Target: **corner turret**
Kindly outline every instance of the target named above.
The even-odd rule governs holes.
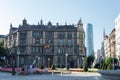
[[[79,29],[83,29],[83,24],[81,18],[80,19],[78,22],[77,26]]]

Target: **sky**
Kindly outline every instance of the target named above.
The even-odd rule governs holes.
[[[93,24],[93,28],[94,44],[94,49],[95,51],[100,48],[101,48],[101,43],[103,39],[103,29],[105,29],[106,34],[109,34],[115,26],[115,19],[118,15],[120,12],[120,0],[0,0],[0,34],[4,34],[4,35],[8,34],[10,28],[10,24],[11,22],[14,27],[18,27],[20,23],[21,25],[24,18],[27,19],[28,24],[38,24],[38,22],[42,19],[44,24],[47,24],[49,20],[50,22],[51,20],[52,24],[56,24],[58,22],[59,24],[63,24],[64,25],[66,21],[68,25],[69,24],[77,24],[79,19],[81,18],[84,24],[89,23]]]

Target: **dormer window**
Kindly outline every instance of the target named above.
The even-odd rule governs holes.
[[[52,27],[52,23],[49,21],[47,25],[48,25],[48,28],[51,28]]]

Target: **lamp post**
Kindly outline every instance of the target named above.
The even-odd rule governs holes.
[[[48,68],[50,68],[50,58],[48,58]]]
[[[15,75],[15,48],[14,46],[11,50],[10,55],[11,55],[12,63],[12,75]]]
[[[67,61],[68,53],[64,54],[66,55],[66,71],[67,69],[67,65],[68,65]]]
[[[19,57],[20,53],[19,48],[17,53],[18,57],[18,61],[17,59],[18,63],[17,61],[18,65],[17,63],[18,73],[19,71]]]
[[[40,57],[38,55],[38,68],[39,66]]]
[[[113,71],[114,69],[114,52],[113,55],[113,60],[112,58],[113,62]]]
[[[82,57],[82,64],[84,68],[84,57]]]

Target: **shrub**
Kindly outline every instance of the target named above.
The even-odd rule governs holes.
[[[112,65],[110,63],[109,65],[108,63],[107,70],[111,70],[112,69]]]
[[[94,67],[94,68],[98,68],[99,69],[100,68],[100,64],[98,63],[96,63]]]
[[[40,69],[43,69],[44,68],[43,65],[40,65]]]
[[[104,70],[107,70],[108,64],[104,64],[106,63],[102,64],[102,68],[100,69]]]
[[[54,64],[51,66],[52,70],[55,70],[55,65]]]
[[[82,64],[80,67],[81,68],[83,68]]]

